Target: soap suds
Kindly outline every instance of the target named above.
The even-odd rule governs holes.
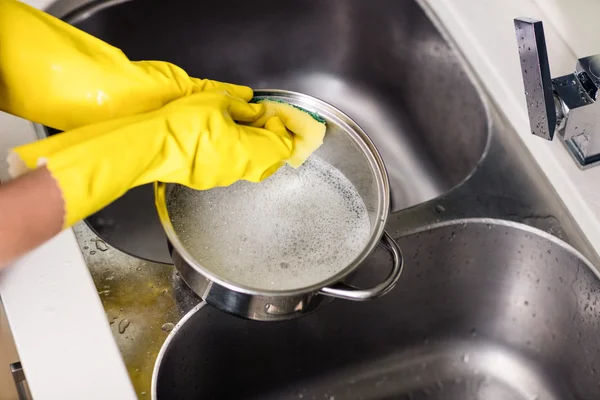
[[[199,191],[179,186],[172,191],[167,204],[174,228],[187,251],[203,266],[224,279],[256,289],[277,290],[295,289],[319,283],[345,268],[364,248],[370,236],[370,222],[366,208],[359,194],[349,180],[339,171],[313,154],[299,170],[286,165],[260,184],[240,181],[228,187]]]

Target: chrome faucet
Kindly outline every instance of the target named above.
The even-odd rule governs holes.
[[[600,163],[600,104],[596,101],[600,87],[600,54],[578,59],[574,73],[552,79],[550,72],[543,26],[541,21],[528,18],[516,18],[514,22],[516,33],[530,125],[532,133],[551,141],[557,131],[569,151],[582,169]]]

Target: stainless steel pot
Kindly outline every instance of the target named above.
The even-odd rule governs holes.
[[[327,130],[323,145],[314,153],[343,173],[352,183],[362,198],[367,209],[371,226],[369,239],[362,250],[349,265],[338,273],[317,284],[299,289],[274,291],[257,290],[218,276],[193,258],[182,244],[171,222],[167,202],[176,184],[155,183],[155,198],[159,216],[169,241],[169,249],[174,263],[184,281],[203,299],[209,304],[224,311],[244,318],[269,321],[294,318],[313,311],[329,302],[333,298],[361,301],[372,299],[388,293],[395,285],[401,275],[403,264],[401,252],[396,243],[384,230],[390,208],[390,191],[388,179],[382,159],[370,139],[354,121],[337,109],[327,103],[312,97],[294,92],[279,90],[262,90],[254,92],[257,98],[267,97],[281,100],[319,114],[327,122]],[[345,281],[361,264],[380,242],[390,250],[393,259],[391,271],[384,281],[369,289],[360,289],[346,285]]]

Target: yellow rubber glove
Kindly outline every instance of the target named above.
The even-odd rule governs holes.
[[[247,101],[251,99],[253,93],[251,88],[213,81],[190,78],[184,70],[170,63],[159,61],[146,61],[132,62],[118,49],[48,14],[15,0],[0,0],[0,110],[64,131],[111,119],[154,110],[177,98],[197,92],[208,91],[226,92]]]
[[[67,227],[99,210],[118,198],[132,187],[156,181],[179,183],[197,189],[204,189],[229,185],[238,180],[258,182],[273,174],[292,154],[294,140],[279,118],[273,117],[266,120],[264,129],[236,123],[238,121],[250,123],[257,120],[265,111],[265,105],[253,104],[229,95],[213,92],[203,92],[176,100],[158,110],[90,125],[56,135],[43,140],[15,148],[9,157],[10,171],[13,176],[17,176],[42,164],[46,164],[62,191],[66,209],[63,227]]]

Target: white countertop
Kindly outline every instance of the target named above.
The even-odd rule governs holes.
[[[35,400],[104,400],[108,399],[133,400],[137,398],[112,333],[99,297],[72,230],[67,230],[15,263],[0,274],[0,294],[32,396]],[[7,178],[6,154],[11,147],[37,139],[33,125],[26,121],[0,112],[0,180]],[[43,9],[51,0],[30,0],[24,2]]]
[[[20,260],[0,275],[0,292],[32,394],[36,400],[57,399],[132,399],[136,398],[89,272],[84,262],[73,233],[70,229]],[[553,77],[573,72],[577,57],[600,53],[600,31],[594,18],[600,13],[600,3],[595,0],[421,0],[429,4],[512,123],[593,246],[600,254],[600,190],[596,189],[600,176],[600,166],[581,171],[559,141],[550,142],[530,135],[512,18],[520,16],[540,18],[544,23]],[[8,148],[36,139],[33,126],[26,121],[0,113],[0,159],[4,160]],[[28,0],[29,4],[42,8],[51,2],[47,0]],[[0,161],[0,179],[6,178],[6,165]]]

